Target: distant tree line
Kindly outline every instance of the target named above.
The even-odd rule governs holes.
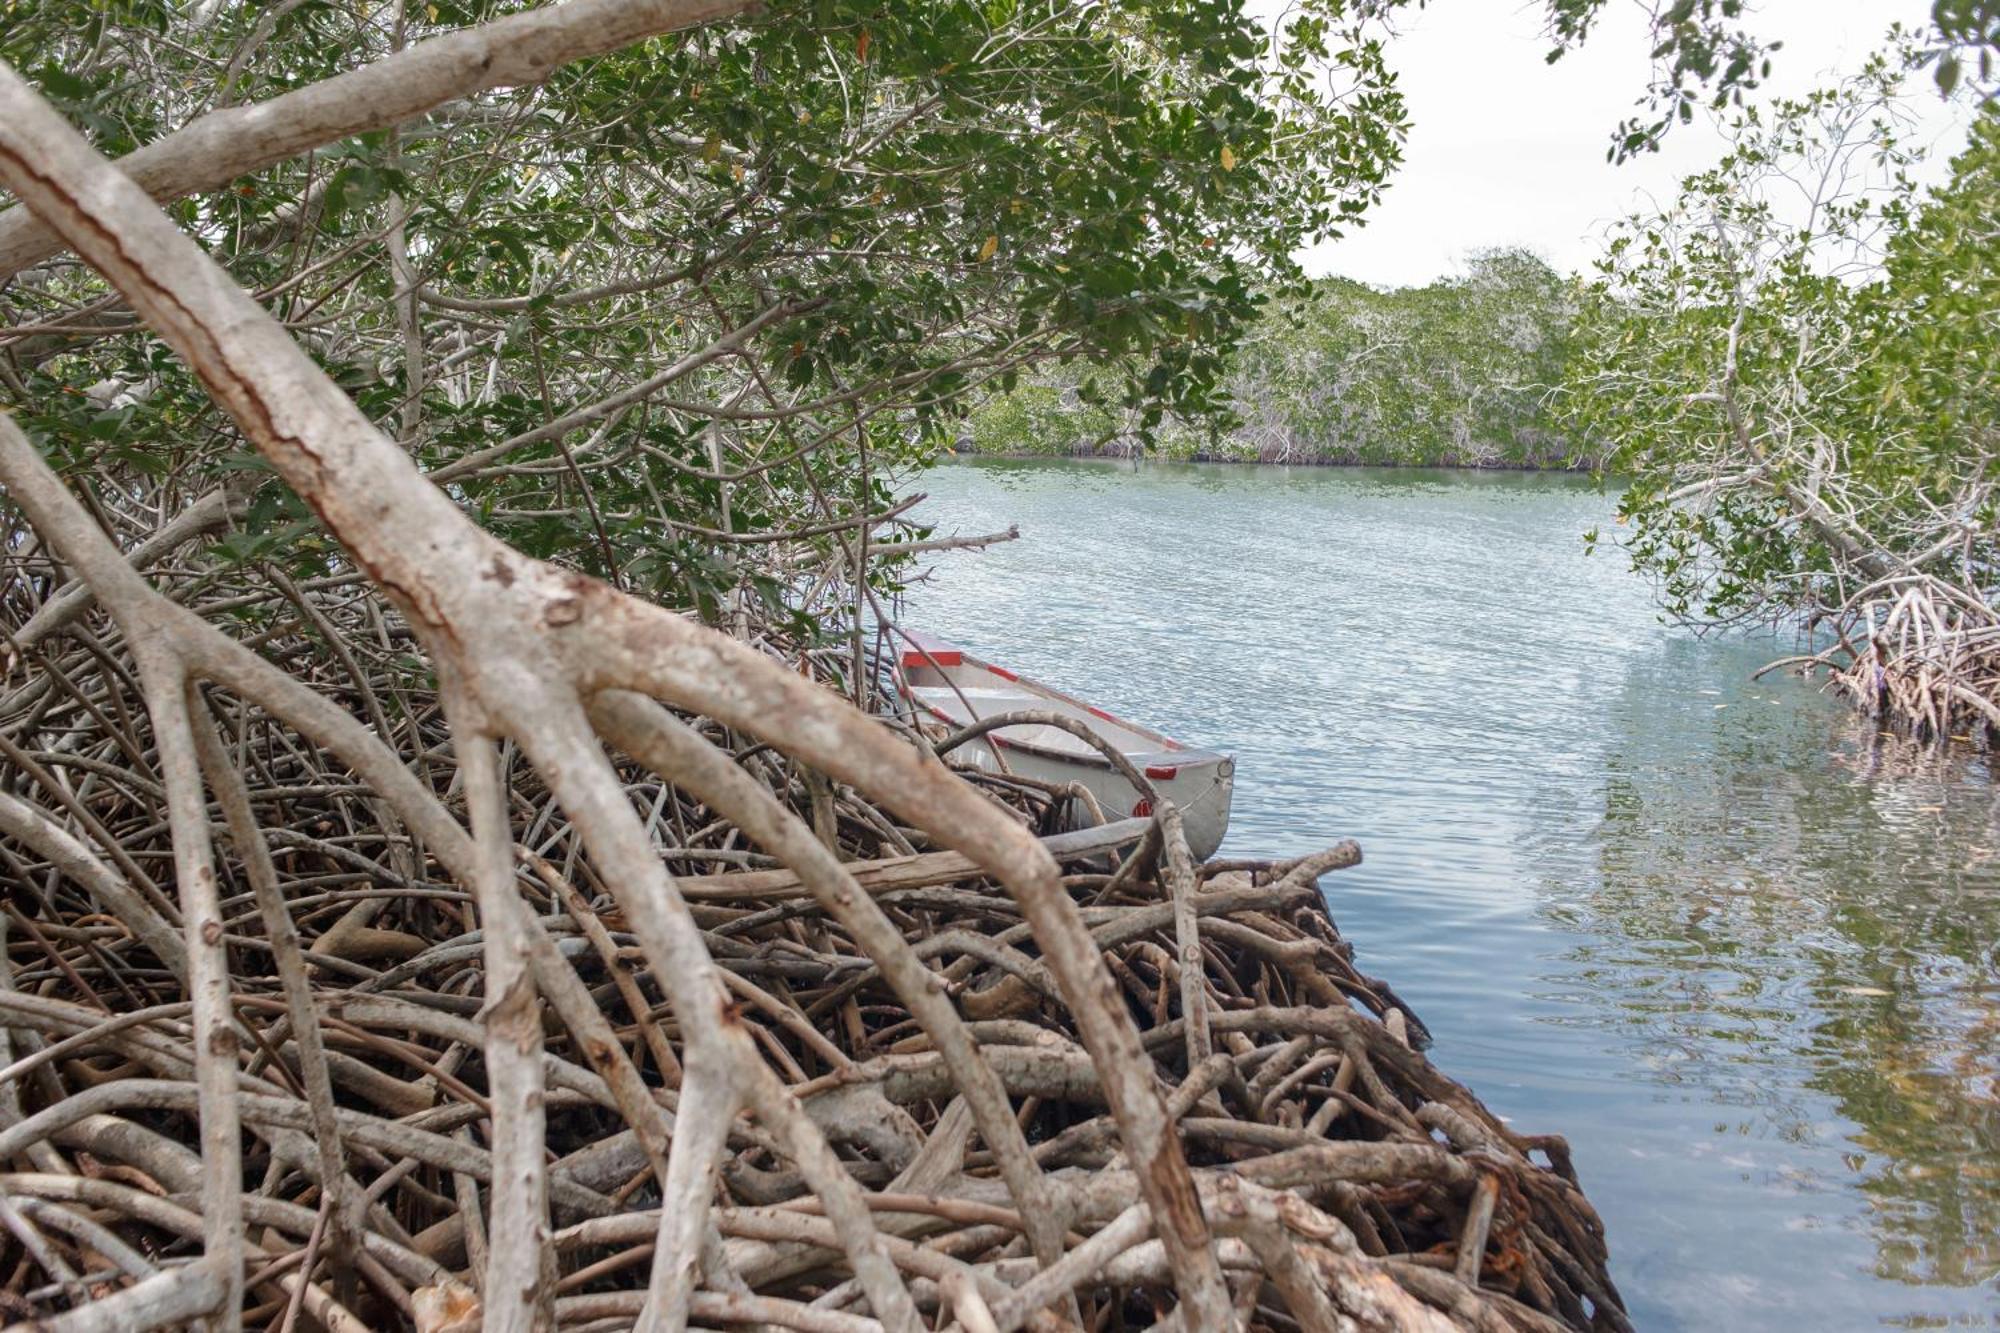
[[[1097,371],[1078,364],[1056,365],[984,401],[970,416],[960,447],[988,454],[1103,455],[1291,463],[1577,468],[1599,461],[1591,443],[1558,430],[1550,402],[1570,359],[1576,302],[1573,284],[1533,253],[1516,248],[1472,254],[1461,273],[1418,287],[1388,289],[1339,278],[1323,280],[1307,293],[1273,300],[1265,318],[1232,356],[1223,377],[1224,415],[1200,420],[1169,416],[1153,421],[1101,391]]]

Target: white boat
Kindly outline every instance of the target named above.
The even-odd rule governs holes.
[[[933,636],[905,631],[905,646],[895,659],[894,677],[897,691],[918,714],[955,731],[987,718],[1029,709],[1054,714],[1083,723],[1117,751],[1180,811],[1191,853],[1199,862],[1215,854],[1227,829],[1233,786],[1233,760],[1228,756],[1196,749],[987,661]],[[1059,726],[1043,723],[1007,725],[963,743],[948,758],[990,772],[1008,773],[1051,783],[1078,783],[1092,794],[1106,822],[1153,813],[1151,802],[1096,747]]]

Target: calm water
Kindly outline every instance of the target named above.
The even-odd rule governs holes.
[[[1976,755],[1935,756],[1883,737],[1793,678],[1748,676],[1791,644],[1768,638],[1701,641],[1657,623],[1646,589],[1614,551],[1585,557],[1579,537],[1610,510],[1590,485],[1562,478],[1421,472],[957,463],[922,477],[923,515],[945,534],[1021,526],[1024,540],[952,560],[908,601],[909,619],[1109,707],[1238,757],[1235,815],[1225,853],[1298,853],[1355,835],[1367,864],[1323,881],[1363,967],[1391,981],[1436,1032],[1435,1059],[1523,1129],[1569,1135],[1589,1194],[1607,1219],[1618,1281],[1642,1329],[2000,1327],[2000,788]]]

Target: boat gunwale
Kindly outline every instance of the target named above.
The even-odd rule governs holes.
[[[1231,758],[1219,752],[1197,749],[1146,726],[1132,722],[1032,678],[993,663],[959,647],[936,640],[919,644],[913,637],[913,650],[897,655],[895,677],[912,704],[959,730],[983,720],[975,712],[971,722],[962,721],[915,694],[908,672],[925,666],[946,677],[952,666],[976,667],[1033,695],[1069,705],[1162,747],[1156,751],[1129,750],[1100,735],[1104,741],[1129,760],[1171,756],[1172,764],[1136,765],[1151,781],[1170,781],[1180,776],[1180,771],[1213,768]],[[1000,727],[981,737],[1003,748],[1022,751],[1055,761],[1108,769],[1116,767],[1096,749],[1080,754],[1002,736]],[[1174,773],[1158,776],[1146,769],[1172,767]],[[938,659],[940,653],[956,655],[957,661],[948,664]],[[911,664],[912,655],[921,660]]]

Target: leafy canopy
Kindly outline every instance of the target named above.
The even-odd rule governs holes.
[[[495,532],[525,549],[711,612],[748,580],[769,596],[843,550],[841,532],[776,541],[890,509],[892,468],[931,456],[976,389],[1057,357],[1108,360],[1129,368],[1118,397],[1139,412],[1201,414],[1264,293],[1297,284],[1293,253],[1352,224],[1376,197],[1399,155],[1403,113],[1369,5],[1310,0],[1268,34],[1234,2],[1157,0],[1128,4],[818,0],[773,4],[755,22],[690,31],[560,70],[545,86],[478,95],[397,130],[366,135],[175,204],[177,218],[287,321],[360,402]],[[469,1],[192,6],[164,0],[11,0],[4,50],[110,152],[129,151],[219,105],[261,100],[524,5]],[[71,471],[190,492],[258,467],[180,367],[107,306],[98,280],[72,263],[52,260],[0,296],[9,338],[4,393]],[[269,485],[229,557],[280,561],[307,578],[337,569],[311,515]]]

